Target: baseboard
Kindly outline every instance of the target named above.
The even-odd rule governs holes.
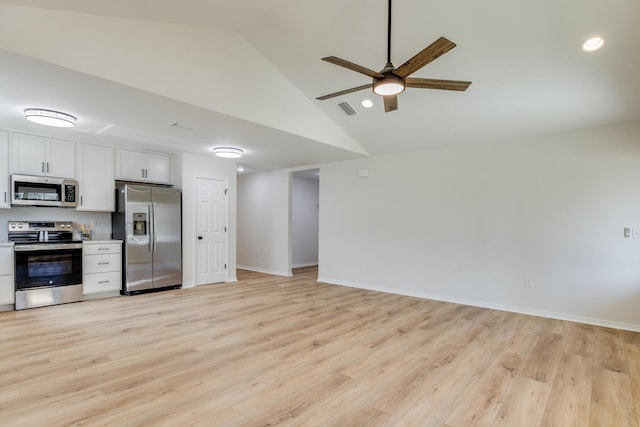
[[[14,311],[14,304],[8,304],[4,305],[0,305],[0,312],[9,311]]]
[[[194,288],[195,286],[195,282],[186,282],[182,283],[182,289],[190,288]]]
[[[238,280],[236,276],[231,276],[233,277],[228,277],[227,281],[225,282],[229,283],[233,282],[237,282]]]
[[[636,332],[640,332],[640,325],[613,321],[582,316],[547,311],[518,306],[499,304],[478,300],[453,297],[437,294],[433,294],[400,289],[365,285],[357,283],[341,281],[324,277],[319,277],[317,281],[324,283],[367,290],[407,296],[459,304],[485,308],[528,315],[567,321]]]
[[[299,268],[306,267],[317,266],[318,264],[317,260],[316,262],[303,263],[297,264],[292,265],[292,268]]]
[[[120,297],[121,295],[119,290],[117,291],[101,292],[97,293],[87,294],[83,295],[83,300],[85,301],[99,299],[107,298]]]
[[[287,271],[281,271],[265,269],[257,267],[246,266],[242,265],[236,265],[237,269],[241,269],[246,270],[262,273],[281,276],[289,277],[293,276],[292,272],[291,271],[285,272]]]

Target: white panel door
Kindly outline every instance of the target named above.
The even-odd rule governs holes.
[[[196,285],[224,282],[226,278],[226,223],[225,219],[226,207],[225,182],[221,180],[197,178],[197,182],[196,247],[197,268]]]

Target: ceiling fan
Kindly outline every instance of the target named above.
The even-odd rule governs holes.
[[[391,8],[392,0],[389,0],[387,47],[387,62],[384,68],[378,72],[342,59],[332,56],[322,58],[322,60],[357,72],[372,78],[373,83],[348,89],[319,97],[315,99],[323,100],[370,88],[372,88],[375,94],[383,96],[385,112],[393,111],[398,109],[397,95],[407,88],[433,89],[465,91],[472,82],[463,81],[417,78],[413,78],[409,76],[456,46],[456,44],[443,37],[441,37],[396,69],[391,62]]]

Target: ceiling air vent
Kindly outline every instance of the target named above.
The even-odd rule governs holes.
[[[345,113],[349,116],[351,116],[357,114],[357,113],[347,102],[343,102],[338,104]]]

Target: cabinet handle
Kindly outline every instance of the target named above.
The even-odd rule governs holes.
[[[107,247],[102,247],[97,249],[99,251],[109,251],[109,248]]]
[[[83,206],[83,196],[80,196],[80,205]]]
[[[7,200],[7,193],[5,190],[4,195],[4,201],[6,204]]]
[[[144,170],[145,172],[144,168],[142,169],[141,170],[141,178],[144,178]]]
[[[46,165],[46,172],[49,173],[50,169],[49,162],[47,162]]]
[[[106,284],[110,283],[110,280],[105,280],[107,281],[99,281],[98,284]]]
[[[98,265],[108,265],[111,263],[109,262],[99,262]]]
[[[41,172],[44,173],[45,171],[45,162],[42,162],[41,167]]]

